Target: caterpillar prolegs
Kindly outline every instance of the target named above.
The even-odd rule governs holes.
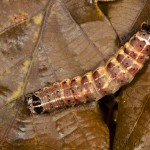
[[[136,73],[142,68],[145,61],[149,58],[150,52],[150,25],[144,24],[143,23],[141,31],[137,32],[124,46],[119,49],[113,57],[109,59],[105,66],[99,67],[93,72],[89,72],[82,76],[83,77],[78,76],[72,79],[62,80],[64,81],[54,83],[53,85],[47,86],[35,92],[25,96],[29,108],[32,113],[38,113],[38,114],[46,112],[51,112],[55,110],[88,102],[92,101],[96,101],[100,99],[106,95],[115,93],[120,87],[132,81]]]

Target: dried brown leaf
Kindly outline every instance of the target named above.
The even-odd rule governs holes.
[[[141,14],[144,7],[147,1],[150,1],[148,0],[118,0],[118,1],[106,4],[107,3],[102,4],[101,2],[100,4],[100,8],[103,8],[105,13],[108,17],[109,19],[120,39],[123,43],[126,37],[133,29],[135,23],[139,15]]]
[[[26,110],[26,106],[22,99],[18,99],[20,96],[38,89],[44,86],[47,81],[52,82],[59,81],[65,78],[70,78],[84,73],[102,64],[113,54],[116,47],[115,43],[116,35],[106,18],[103,15],[96,5],[92,6],[90,3],[83,1],[68,0],[32,1],[32,2],[24,0],[22,1],[15,1],[11,2],[7,1],[1,1],[0,5],[2,13],[0,17],[1,21],[0,44],[0,66],[1,64],[0,73],[0,134],[1,148],[9,149],[72,149],[108,149],[109,145],[109,136],[107,128],[100,117],[100,112],[97,108],[97,104],[93,103],[50,114],[46,114],[39,116],[33,115],[29,115]]]
[[[150,140],[149,141],[150,133],[150,103],[149,99],[150,89],[150,75],[149,77],[150,71],[150,64],[147,64],[149,65],[145,67],[145,70],[139,74],[139,76],[135,78],[134,82],[133,82],[124,89],[122,95],[118,98],[120,99],[119,108],[119,113],[117,125],[115,141],[114,142],[114,149],[116,150],[125,149],[123,150],[132,149],[140,149],[145,150],[149,149],[150,145],[149,146]]]

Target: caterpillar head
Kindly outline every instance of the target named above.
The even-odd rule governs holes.
[[[141,27],[143,32],[144,31],[145,31],[150,34],[150,25],[144,22],[145,23],[142,23]]]

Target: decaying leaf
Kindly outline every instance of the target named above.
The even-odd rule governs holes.
[[[118,149],[118,150],[123,149],[140,149],[145,150],[149,149],[150,145],[150,139],[149,141],[150,133],[150,113],[149,109],[150,105],[149,97],[150,89],[150,82],[149,84],[150,78],[149,79],[150,69],[150,65],[148,64],[143,71],[139,75],[139,76],[135,78],[134,82],[133,82],[124,89],[122,95],[118,98],[120,99],[119,108],[119,113],[117,125],[116,135],[115,139],[114,148],[115,150]]]
[[[30,2],[24,0],[20,1],[17,0],[17,1],[10,2],[9,0],[2,0],[1,3],[0,8],[1,14],[0,19],[1,17],[0,28],[0,33],[2,33],[12,28],[17,24],[15,23],[20,23],[25,20],[31,19],[32,17],[36,15],[40,12],[44,11],[46,10],[44,10],[48,1],[49,0],[38,0],[40,1],[33,0]]]
[[[100,7],[104,9],[106,15],[107,15],[109,19],[115,30],[119,36],[120,40],[124,42],[125,39],[124,38],[134,30],[133,27],[136,22],[137,19],[140,14],[141,14],[144,7],[147,1],[150,1],[148,0],[120,0],[110,3],[108,3],[108,5],[100,3]],[[103,7],[104,5],[104,8]]]
[[[42,149],[46,150],[53,149],[82,149],[109,149],[109,132],[107,127],[103,120],[103,115],[101,111],[98,107],[97,103],[91,103],[76,107],[54,112],[50,114],[34,115],[29,113],[23,98],[19,98],[26,94],[42,88],[47,82],[51,83],[76,76],[81,75],[90,70],[94,70],[98,66],[104,64],[117,48],[116,43],[116,32],[121,39],[135,27],[139,26],[144,20],[148,21],[147,9],[150,2],[149,0],[139,0],[135,1],[129,0],[79,0],[36,0],[28,1],[24,0],[20,1],[19,0],[13,1],[4,0],[0,2],[0,66],[0,144],[0,148],[8,150],[14,149],[27,150]],[[144,70],[135,78],[134,82],[122,89],[122,94],[118,96],[119,102],[119,108],[116,134],[113,147],[114,150],[129,149],[149,149],[149,139],[150,135],[149,126],[149,106],[149,95],[150,91],[149,86],[149,74],[150,65],[148,63]],[[99,3],[106,16],[110,19],[110,23],[103,14],[103,12],[98,8],[97,1],[109,1],[106,3]],[[143,17],[143,8],[146,9]],[[104,10],[102,5],[106,6]],[[140,20],[137,19],[140,14]]]
[[[26,109],[26,106],[23,99],[18,98],[27,93],[32,92],[44,86],[48,82],[52,82],[59,81],[65,78],[71,78],[77,75],[81,75],[90,70],[95,68],[99,65],[103,64],[114,52],[116,49],[115,39],[116,41],[116,34],[103,14],[98,8],[96,4],[92,5],[88,1],[62,0],[55,0],[45,1],[40,0],[38,1],[15,1],[11,2],[7,1],[0,1],[2,14],[0,17],[1,21],[0,44],[0,65],[4,67],[0,68],[0,124],[0,138],[1,148],[6,149],[59,149],[73,149],[77,148],[82,149],[108,149],[109,145],[109,136],[107,128],[100,117],[100,112],[97,108],[97,104],[93,103],[65,110],[51,114],[45,114],[40,116],[30,115]]]

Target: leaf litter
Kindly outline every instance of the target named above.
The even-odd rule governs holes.
[[[4,2],[1,6],[6,6],[1,8],[6,15],[2,15],[1,31],[0,38],[1,60],[0,64],[3,66],[0,70],[0,96],[1,100],[0,105],[2,108],[0,118],[0,138],[2,148],[9,149],[72,149],[109,149],[109,134],[108,129],[103,120],[101,111],[96,103],[87,104],[78,107],[72,108],[51,114],[45,114],[40,116],[30,115],[26,109],[22,98],[16,101],[16,99],[25,94],[36,90],[44,86],[48,81],[51,82],[59,81],[65,78],[71,78],[77,75],[81,75],[88,71],[93,69],[100,65],[103,65],[110,56],[114,53],[117,48],[116,43],[117,35],[115,34],[121,35],[115,26],[112,26],[116,29],[116,33],[110,25],[108,20],[98,8],[97,5],[92,5],[87,1],[76,2],[75,0],[56,0],[44,1],[40,0],[37,5],[35,1],[32,1],[32,4],[26,1],[21,2],[17,1],[12,3],[12,7]],[[12,20],[10,14],[14,17],[18,17],[17,22]],[[135,17],[136,16],[132,16],[134,21]],[[23,17],[19,17],[22,13]],[[122,28],[122,32],[126,32]],[[8,103],[11,99],[12,103]],[[126,19],[129,20],[132,22],[132,19]]]

